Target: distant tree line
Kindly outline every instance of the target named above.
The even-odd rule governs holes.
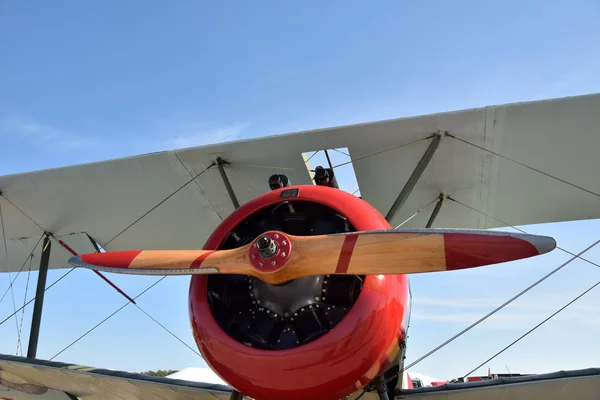
[[[178,370],[157,370],[155,371],[150,371],[142,372],[142,374],[152,376],[156,376],[163,377],[178,372]]]

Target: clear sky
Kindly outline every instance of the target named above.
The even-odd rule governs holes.
[[[308,1],[215,2],[177,1],[80,2],[60,1],[7,2],[0,4],[0,142],[4,152],[0,162],[0,175],[167,149],[330,126],[489,105],[600,92],[600,52],[598,48],[600,8],[597,1],[434,1],[408,2]],[[414,305],[408,351],[409,363],[569,258],[557,251],[536,260],[449,274],[430,274],[412,277]],[[508,308],[413,369],[438,378],[460,377],[600,278],[600,268],[576,261]],[[130,305],[59,356],[56,360],[133,371],[201,366],[203,361],[135,307]],[[599,288],[489,364],[492,370],[529,373],[599,366]],[[38,357],[48,359],[122,305],[125,300],[89,271],[75,271],[47,293]],[[138,300],[141,307],[194,348],[187,312],[187,276],[166,279]],[[524,228],[530,232],[554,235],[563,248],[578,252],[597,239],[600,221],[588,221]],[[0,352],[15,354],[17,333],[14,320],[0,326]],[[128,294],[136,295],[157,278],[111,276]],[[20,276],[15,287],[15,304],[22,304],[26,286],[29,299],[35,291],[35,272],[27,285],[27,273]],[[32,307],[24,315],[22,330],[26,349]],[[1,320],[13,310],[10,295],[0,305]],[[600,264],[600,248],[592,250],[586,257]],[[7,287],[8,276],[0,276],[1,288]],[[49,283],[63,272],[50,271]]]

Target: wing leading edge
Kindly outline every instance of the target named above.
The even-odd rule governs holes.
[[[35,359],[33,360],[22,357],[7,355],[0,355],[0,398],[19,400],[39,399],[52,400],[86,399],[93,400],[166,400],[188,400],[192,398],[200,400],[224,400],[229,399],[232,391],[231,387],[219,384],[195,382],[117,371]]]

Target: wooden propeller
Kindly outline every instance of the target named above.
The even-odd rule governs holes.
[[[553,238],[544,236],[477,230],[457,230],[423,229],[419,230],[391,230],[358,232],[313,236],[294,236],[276,231],[264,232],[252,242],[239,248],[228,250],[141,250],[95,253],[72,257],[69,261],[71,265],[109,272],[155,275],[214,274],[236,274],[251,275],[272,284],[278,284],[304,276],[334,274],[368,275],[425,273],[470,268],[522,259],[546,253],[554,249],[556,244]]]

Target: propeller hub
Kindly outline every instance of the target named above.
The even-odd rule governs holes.
[[[263,235],[256,242],[255,246],[257,247],[262,258],[267,259],[271,258],[276,255],[278,248],[277,244],[274,239],[270,238],[269,236]]]
[[[259,237],[255,239],[249,250],[249,257],[251,262],[255,269],[264,272],[271,272],[282,268],[289,260],[292,249],[289,237],[283,233],[278,231],[270,231],[260,235]]]

